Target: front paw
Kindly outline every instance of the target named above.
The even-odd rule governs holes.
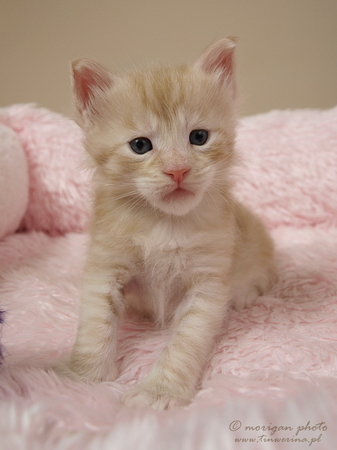
[[[241,311],[251,306],[260,294],[260,291],[255,287],[251,287],[250,289],[244,290],[243,290],[233,298],[232,307],[237,311]]]
[[[126,405],[131,407],[142,406],[150,406],[157,410],[164,410],[174,408],[172,407],[185,406],[190,403],[190,398],[185,398],[175,393],[167,391],[164,389],[159,389],[154,386],[145,383],[141,383],[134,386],[124,394],[122,398],[122,402]]]
[[[91,365],[84,363],[79,364],[76,360],[70,360],[70,361],[61,363],[53,368],[55,372],[62,376],[69,378],[75,381],[96,382],[110,381],[114,381],[118,377],[119,373],[115,363]]]

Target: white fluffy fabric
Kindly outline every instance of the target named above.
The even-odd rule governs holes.
[[[167,331],[156,331],[151,324],[128,319],[122,326],[119,342],[120,377],[114,382],[86,384],[63,379],[47,368],[70,351],[75,339],[78,313],[78,292],[87,239],[85,228],[88,216],[89,176],[80,170],[80,162],[83,157],[80,132],[72,122],[49,111],[27,105],[18,105],[0,110],[0,120],[16,132],[27,155],[30,178],[30,199],[20,230],[0,241],[0,309],[5,311],[1,342],[4,359],[0,368],[0,449],[10,449],[174,450],[246,449],[251,450],[306,449],[327,450],[336,448],[337,381],[337,108],[325,110],[276,111],[243,119],[240,123],[237,143],[242,163],[236,174],[237,195],[264,219],[276,243],[279,279],[269,294],[259,298],[252,308],[239,312],[231,311],[205,368],[196,397],[190,406],[160,413],[149,408],[130,409],[120,402],[121,395],[148,372],[168,338]]]

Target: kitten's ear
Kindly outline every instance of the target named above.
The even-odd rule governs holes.
[[[235,96],[236,85],[235,78],[234,52],[236,45],[236,37],[226,37],[217,41],[208,47],[195,63],[194,66],[200,70],[210,74],[217,74],[222,82],[226,81],[233,91],[233,96]]]
[[[80,59],[72,62],[73,85],[76,103],[76,106],[82,120],[88,119],[92,120],[97,112],[97,107],[104,91],[113,85],[113,76],[107,69],[100,64],[94,61],[86,59]]]

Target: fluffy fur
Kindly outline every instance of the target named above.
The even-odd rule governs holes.
[[[43,108],[26,105],[13,105],[7,108],[0,108],[0,123],[13,130],[24,152],[25,160],[21,162],[22,158],[18,151],[16,155],[17,164],[27,165],[27,183],[22,172],[20,186],[16,182],[17,192],[25,188],[25,194],[28,199],[25,210],[21,214],[22,220],[17,224],[22,231],[39,230],[55,235],[71,231],[82,231],[88,222],[90,195],[91,190],[90,185],[91,178],[89,170],[84,170],[82,140],[82,131],[73,121]]]
[[[1,310],[0,311],[0,327],[3,324],[4,320],[5,312]],[[3,357],[1,345],[0,343],[0,364],[2,363]]]
[[[235,107],[234,40],[225,38],[212,45],[192,67],[164,68],[153,67],[132,72],[117,79],[100,65],[91,61],[77,61],[74,65],[74,87],[81,124],[85,133],[85,146],[95,165],[95,195],[90,245],[84,277],[78,334],[69,367],[81,380],[98,381],[112,381],[118,377],[117,354],[118,327],[125,309],[151,318],[159,325],[170,322],[170,339],[146,378],[123,397],[128,405],[148,405],[161,409],[188,403],[194,394],[197,382],[225,318],[231,301],[240,309],[249,305],[269,288],[274,276],[273,245],[261,222],[233,198],[230,187],[230,172],[233,165],[236,122]],[[136,139],[141,142],[140,152],[131,145]],[[192,133],[200,134],[200,142],[192,137]],[[143,152],[143,145],[149,145],[149,151]]]
[[[0,123],[0,166],[1,170],[0,175],[0,239],[4,238],[6,235],[11,234],[17,230],[26,211],[28,203],[28,185],[29,181],[26,158],[25,154],[17,134],[10,128]]]
[[[130,387],[145,378],[169,338],[167,329],[156,330],[150,322],[129,319],[122,324],[118,346],[119,379],[99,384],[82,383],[59,377],[44,368],[68,356],[74,343],[78,321],[79,287],[87,243],[82,220],[77,224],[73,217],[88,217],[88,175],[68,176],[68,168],[84,157],[79,138],[80,132],[69,120],[49,111],[29,105],[16,105],[0,110],[1,118],[14,126],[29,157],[30,166],[40,174],[32,179],[32,203],[44,192],[50,201],[40,204],[64,231],[64,236],[49,236],[49,229],[12,234],[0,242],[0,307],[6,312],[0,335],[5,359],[0,369],[0,448],[5,450],[28,449],[45,450],[172,449],[190,450],[223,449],[299,449],[332,450],[336,449],[337,385],[337,190],[336,178],[337,156],[337,107],[327,110],[275,111],[239,120],[237,143],[242,163],[235,192],[242,200],[259,213],[270,229],[275,242],[279,279],[268,294],[261,297],[249,308],[242,311],[230,310],[200,379],[199,391],[189,406],[163,412],[147,408],[129,408],[119,401]],[[255,438],[261,433],[244,431],[246,426],[305,426],[309,420],[311,425],[325,422],[327,428],[317,443],[247,442],[236,443],[235,438]],[[42,210],[34,209],[37,215],[29,223],[39,229],[47,224]],[[279,432],[273,435],[267,430],[268,439],[293,437],[294,433]],[[321,432],[307,430],[301,434],[306,439],[319,438]],[[235,432],[228,427],[236,420],[242,421],[242,427]],[[51,234],[55,234],[54,222],[50,219]],[[59,159],[49,157],[55,152]]]

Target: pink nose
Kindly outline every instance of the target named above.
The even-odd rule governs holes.
[[[176,183],[180,184],[183,180],[185,176],[190,170],[190,168],[181,168],[183,169],[171,170],[164,171],[164,173],[171,177]]]

